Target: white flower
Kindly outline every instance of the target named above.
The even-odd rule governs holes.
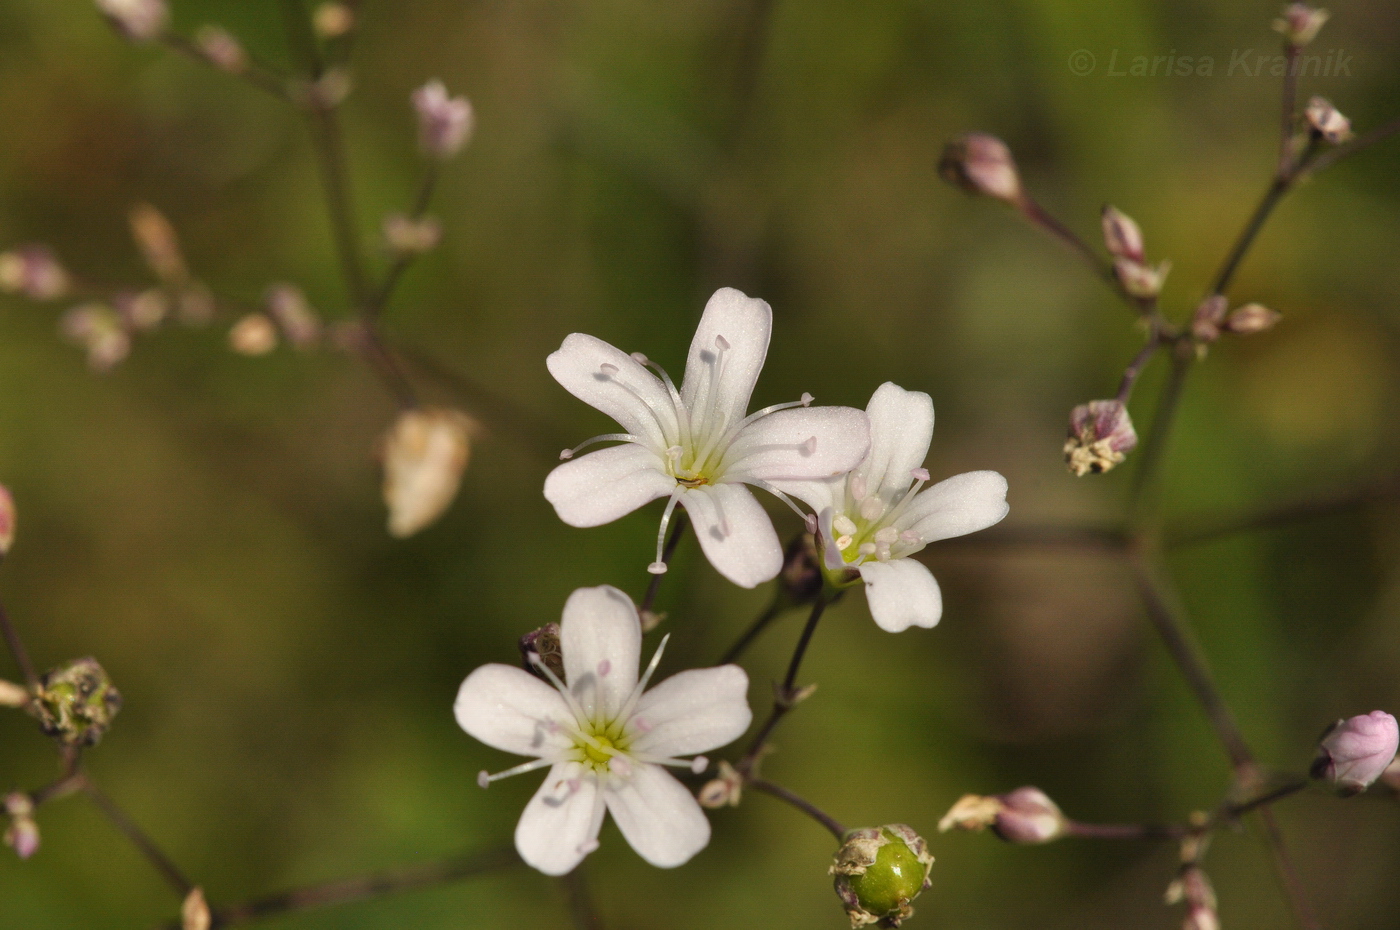
[[[751,721],[745,671],[734,665],[680,672],[649,691],[645,688],[661,657],[661,647],[638,680],[641,632],[637,611],[627,595],[609,586],[575,590],[564,607],[560,636],[566,685],[540,661],[535,665],[555,687],[516,667],[492,664],[477,669],[464,681],[455,703],[456,720],[470,735],[495,748],[536,759],[493,776],[482,772],[478,779],[482,787],[499,778],[549,766],[549,775],[525,809],[515,832],[516,849],[527,864],[549,875],[565,874],[596,848],[605,808],[636,852],[653,865],[666,868],[682,865],[708,843],[711,828],[695,798],[663,765],[702,771],[707,762],[675,758],[723,746],[743,734]]]
[[[655,499],[669,497],[662,519],[652,573],[666,571],[660,552],[667,525],[677,503],[687,510],[705,555],[719,572],[740,586],[753,587],[777,575],[784,553],[768,516],[744,484],[758,486],[784,497],[785,489],[838,476],[856,465],[869,448],[869,429],[863,412],[845,407],[806,408],[812,397],[744,414],[767,352],[772,320],[769,304],[725,287],[709,300],[690,348],[683,385],[678,391],[666,373],[639,354],[630,355],[592,336],[572,333],[548,359],[548,370],[570,393],[617,420],[627,432],[596,437],[560,456],[570,460],[579,449],[601,440],[625,442],[558,466],[546,479],[544,493],[563,521],[578,528],[607,524]]]
[[[828,570],[856,569],[864,582],[871,614],[880,628],[897,633],[913,625],[932,628],[942,614],[941,591],[929,570],[910,557],[931,542],[967,534],[994,525],[1007,515],[1006,480],[997,472],[981,471],[958,475],[922,490],[930,475],[922,466],[933,434],[934,412],[929,394],[908,391],[888,382],[878,387],[867,408],[871,434],[870,454],[844,479],[791,489],[791,493],[812,505],[818,511],[824,544],[824,560]]]

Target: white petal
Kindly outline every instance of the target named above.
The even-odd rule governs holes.
[[[572,746],[571,739],[549,724],[572,722],[573,716],[560,693],[548,684],[519,668],[498,664],[490,664],[478,668],[469,675],[460,688],[454,706],[454,712],[459,725],[469,734],[489,746],[520,755],[547,758]]]
[[[756,420],[741,430],[725,454],[721,472],[726,480],[758,480],[770,482],[785,490],[783,482],[806,482],[839,476],[852,469],[865,457],[870,441],[868,420],[864,412],[849,407],[814,407],[782,410]]]
[[[934,427],[934,410],[929,394],[907,390],[887,381],[877,389],[867,407],[870,424],[870,451],[867,460],[860,469],[871,492],[878,493],[887,481],[893,490],[903,492],[912,482],[911,472],[922,466],[927,455]]]
[[[601,827],[605,807],[595,779],[576,762],[565,762],[552,767],[547,778],[525,808],[515,832],[516,849],[527,864],[548,875],[562,875],[572,870],[591,850]]]
[[[544,495],[564,522],[574,527],[591,527],[609,523],[655,499],[669,495],[675,486],[675,480],[664,472],[661,460],[651,450],[636,444],[629,443],[599,450],[559,465],[546,477]]]
[[[941,592],[935,579],[925,566],[912,559],[905,558],[884,562],[866,562],[858,567],[865,585],[869,609],[877,625],[889,632],[901,632],[910,626],[933,627],[939,622],[942,610]]]
[[[822,546],[823,560],[826,568],[833,571],[848,567],[841,550],[837,548],[835,541],[837,537],[833,527],[835,513],[832,508],[827,508],[820,511],[818,515],[820,542]]]
[[[1010,509],[1006,501],[1007,483],[1004,477],[994,471],[979,471],[957,475],[921,491],[907,509],[894,523],[899,531],[912,530],[921,535],[926,543],[963,535],[992,526],[1004,518]]]
[[[637,684],[641,639],[640,621],[635,607],[628,596],[613,586],[578,589],[571,594],[563,610],[560,635],[567,686],[593,722],[612,720]]]
[[[663,868],[676,867],[688,861],[709,842],[710,826],[698,803],[686,788],[668,772],[656,765],[642,764],[636,766],[631,777],[625,780],[610,781],[604,792],[606,803],[622,833],[636,852],[650,864]]]
[[[633,718],[633,727],[639,734],[633,744],[636,751],[656,756],[671,757],[708,751],[731,743],[746,731],[753,717],[747,701],[748,678],[744,670],[734,664],[720,667],[685,671],[669,678],[645,694],[640,701]]]
[[[686,490],[679,500],[694,524],[696,535],[707,558],[720,574],[742,587],[751,588],[776,576],[783,564],[783,551],[768,515],[749,491],[740,484],[719,484]]]
[[[629,433],[645,439],[661,450],[675,443],[679,436],[674,406],[669,391],[657,377],[628,354],[593,336],[576,333],[565,338],[559,350],[548,356],[547,365],[549,371],[563,387],[576,397],[613,418]],[[601,367],[606,364],[618,369],[614,374],[605,374]]]
[[[844,486],[847,479],[845,475],[819,480],[797,481],[787,480],[775,483],[774,486],[790,497],[809,505],[814,513],[819,515],[825,511],[835,509],[838,501],[844,498]]]
[[[772,309],[762,300],[751,298],[732,288],[721,288],[709,299],[690,348],[681,394],[697,430],[711,427],[723,417],[730,427],[742,420],[746,413],[750,397],[766,357],[771,331]],[[729,345],[722,351],[716,343],[720,337]],[[714,370],[717,360],[723,361],[719,371]]]

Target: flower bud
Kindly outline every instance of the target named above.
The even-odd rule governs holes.
[[[907,825],[890,824],[877,828],[865,828],[848,832],[828,871],[834,878],[834,885],[854,929],[872,924],[896,928],[915,913],[911,902],[931,885],[929,877],[934,860],[924,840]]]
[[[133,207],[128,216],[133,237],[147,264],[159,280],[166,283],[181,284],[188,280],[189,276],[175,228],[164,214],[150,204],[140,203]]]
[[[544,680],[548,680],[535,664],[538,662],[551,671],[561,681],[565,679],[559,623],[551,622],[522,636],[518,643],[522,656],[522,663],[525,670]]]
[[[1148,299],[1157,297],[1160,293],[1171,267],[1170,261],[1163,261],[1154,267],[1125,257],[1115,258],[1113,267],[1115,275],[1126,293],[1135,298]]]
[[[204,894],[201,887],[194,887],[188,894],[182,903],[181,912],[181,924],[182,930],[210,930],[212,923],[212,916]]]
[[[51,300],[62,296],[69,291],[70,280],[66,272],[51,252],[43,245],[28,245],[0,254],[0,291],[19,294],[34,300]]]
[[[349,95],[353,87],[353,82],[350,74],[346,69],[339,67],[330,67],[317,80],[295,84],[292,90],[294,99],[303,106],[315,110],[330,110],[340,105]]]
[[[1284,35],[1286,43],[1295,48],[1301,48],[1311,43],[1330,15],[1326,10],[1313,8],[1303,3],[1294,3],[1284,8],[1282,17],[1274,21],[1273,28]]]
[[[40,845],[40,834],[37,824],[33,818],[33,802],[27,793],[17,791],[5,796],[4,807],[10,821],[3,838],[4,843],[15,851],[22,860],[27,860],[36,853]]]
[[[1143,263],[1145,259],[1143,237],[1137,224],[1129,217],[1114,207],[1106,205],[1102,210],[1101,219],[1105,244],[1108,252],[1117,258],[1124,258],[1137,263]]]
[[[1232,312],[1225,322],[1224,328],[1232,333],[1246,335],[1264,331],[1273,327],[1281,318],[1281,314],[1257,303],[1250,303]]]
[[[147,41],[158,37],[164,30],[168,22],[169,15],[165,0],[95,0],[99,9],[119,32],[129,39],[135,41]]]
[[[334,2],[323,2],[315,10],[313,21],[314,29],[319,36],[326,39],[338,38],[348,33],[355,25],[354,11],[344,3]]]
[[[273,321],[264,313],[250,313],[239,319],[230,330],[228,336],[230,348],[237,353],[249,356],[261,356],[269,353],[276,348],[278,341],[278,333]]]
[[[406,411],[397,419],[385,438],[383,495],[389,510],[388,530],[393,537],[402,538],[412,535],[432,523],[444,513],[455,497],[469,457],[469,444],[474,422],[464,414],[450,409],[425,408]]]
[[[441,224],[435,219],[430,217],[414,218],[401,214],[391,214],[383,220],[383,234],[387,247],[391,252],[401,255],[419,254],[432,250],[440,243],[442,232]]]
[[[1334,783],[1344,796],[1361,793],[1383,774],[1395,758],[1400,740],[1400,730],[1394,717],[1380,710],[1336,722],[1324,735],[1319,744],[1317,756],[1309,772],[1313,778]]]
[[[26,706],[29,700],[29,692],[23,686],[4,680],[0,680],[0,707],[19,708]]]
[[[432,80],[412,94],[412,101],[418,116],[420,149],[429,156],[445,159],[455,155],[468,140],[474,125],[473,109],[465,97],[449,98],[441,80]]]
[[[1038,788],[1027,786],[999,796],[964,795],[939,822],[940,833],[954,829],[971,832],[981,832],[990,828],[1000,839],[1013,844],[1040,844],[1050,842],[1066,835],[1067,821],[1056,804]]]
[[[1168,887],[1165,896],[1166,904],[1187,903],[1187,914],[1182,925],[1183,930],[1219,930],[1219,920],[1216,912],[1217,900],[1212,884],[1204,871],[1194,864],[1186,864],[1177,877]]]
[[[1307,122],[1314,134],[1332,144],[1339,144],[1348,140],[1352,135],[1350,120],[1343,116],[1325,97],[1313,96],[1304,113]]]
[[[0,485],[0,558],[9,553],[13,544],[16,528],[17,514],[12,495],[4,485]]]
[[[1018,172],[1011,151],[1000,139],[983,133],[971,133],[954,140],[945,147],[939,166],[939,173],[947,181],[971,193],[988,196],[1019,206],[1024,200]]]
[[[1097,400],[1075,407],[1072,412],[1068,437],[1063,449],[1068,467],[1077,476],[1107,472],[1125,459],[1125,453],[1137,445],[1137,436],[1125,405],[1116,400]]]
[[[1192,335],[1198,342],[1208,344],[1219,338],[1228,307],[1228,300],[1222,294],[1212,294],[1199,305],[1193,316],[1191,327]]]
[[[265,299],[266,312],[276,323],[291,345],[298,349],[312,348],[320,342],[323,328],[319,317],[309,304],[300,288],[290,284],[275,284],[268,289]]]
[[[742,798],[743,776],[727,761],[721,759],[718,763],[718,777],[705,784],[697,794],[697,800],[704,807],[713,809],[725,806],[738,806]]]
[[[93,658],[82,658],[52,670],[43,675],[27,709],[38,721],[43,731],[68,746],[92,746],[98,743],[122,705],[121,697],[100,665]]]
[[[824,578],[822,560],[813,534],[804,531],[791,541],[786,550],[784,563],[779,575],[779,583],[783,594],[792,604],[799,605],[813,602],[822,589]]]
[[[138,292],[122,292],[114,297],[113,304],[123,326],[128,332],[151,330],[158,326],[166,317],[169,307],[169,301],[164,291],[156,287]]]
[[[102,304],[90,303],[73,308],[60,317],[60,332],[70,341],[86,351],[89,367],[98,372],[109,371],[128,356],[131,346],[130,336],[118,314],[111,308]]]
[[[205,59],[218,69],[231,74],[240,74],[247,70],[248,62],[247,54],[235,36],[225,29],[216,25],[204,25],[198,30],[194,40],[196,46]]]

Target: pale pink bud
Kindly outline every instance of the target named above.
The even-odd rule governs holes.
[[[300,288],[290,284],[276,284],[268,288],[265,300],[266,312],[278,325],[290,344],[295,348],[304,349],[314,347],[321,339],[323,328],[320,318],[309,304]]]
[[[1264,331],[1273,327],[1281,318],[1281,314],[1257,303],[1250,303],[1232,312],[1225,322],[1224,328],[1233,333],[1240,334],[1251,334]]]
[[[189,276],[175,229],[163,213],[150,204],[141,203],[134,206],[129,213],[129,218],[132,234],[147,264],[161,281],[176,284],[184,283]]]
[[[130,352],[131,344],[130,336],[117,313],[111,308],[102,304],[92,303],[76,307],[66,312],[60,319],[60,330],[66,338],[83,348],[87,354],[89,366],[97,372],[106,372],[125,359]]]
[[[12,495],[4,485],[0,485],[0,556],[7,554],[12,547],[15,535],[17,514]]]
[[[1024,201],[1018,172],[1011,151],[999,138],[981,133],[971,133],[954,140],[945,147],[939,166],[939,173],[947,181],[975,194],[985,195],[1017,205]]]
[[[40,835],[38,827],[32,816],[33,812],[33,804],[29,796],[22,792],[12,792],[4,798],[4,810],[11,820],[3,838],[4,843],[13,849],[21,859],[28,859],[38,851],[40,844]]]
[[[250,313],[239,319],[230,330],[228,336],[230,348],[237,353],[249,356],[261,356],[269,353],[276,348],[278,341],[278,333],[273,321],[264,313]]]
[[[1141,264],[1145,259],[1143,238],[1139,227],[1131,218],[1114,207],[1106,206],[1102,209],[1101,218],[1104,239],[1107,250],[1114,256],[1128,259]]]
[[[447,158],[456,154],[468,140],[474,125],[474,113],[471,105],[465,97],[450,98],[441,80],[432,80],[412,94],[412,101],[418,115],[420,148],[425,154],[439,158]]]
[[[199,29],[195,36],[195,43],[201,54],[213,65],[220,70],[233,74],[243,73],[248,67],[248,57],[242,46],[234,35],[222,27],[215,25],[205,25]]]
[[[402,255],[407,255],[423,253],[432,250],[440,243],[442,232],[441,224],[435,219],[430,217],[415,218],[400,214],[391,214],[384,219],[383,226],[384,239],[390,251]]]
[[[1400,741],[1400,730],[1394,717],[1380,710],[1337,722],[1324,736],[1319,745],[1319,753],[1311,768],[1312,777],[1334,783],[1344,794],[1355,794],[1363,791],[1380,777],[1395,758]]]
[[[1072,411],[1068,437],[1063,450],[1070,470],[1078,476],[1107,472],[1125,459],[1125,453],[1137,445],[1137,436],[1125,405],[1116,400],[1097,400],[1075,407]]]
[[[157,327],[166,317],[169,307],[169,302],[165,293],[158,289],[149,289],[141,292],[123,292],[114,297],[113,304],[124,326],[130,331],[145,331]]]
[[[325,110],[333,109],[343,103],[353,89],[353,81],[349,71],[340,67],[331,67],[324,72],[318,80],[299,84],[293,87],[294,97],[305,106],[312,109]]]
[[[1337,144],[1344,142],[1351,137],[1352,133],[1350,121],[1343,115],[1325,98],[1318,96],[1313,96],[1305,110],[1305,118],[1313,132],[1330,143]]]
[[[194,887],[183,900],[181,911],[181,924],[182,930],[210,930],[212,923],[212,915],[201,887]]]
[[[13,708],[24,708],[30,703],[30,693],[26,688],[18,684],[4,680],[0,680],[0,707]]]
[[[1202,301],[1194,313],[1191,326],[1193,336],[1198,342],[1211,343],[1219,337],[1228,307],[1228,301],[1223,295],[1213,294]]]
[[[1190,905],[1182,926],[1182,930],[1221,930],[1218,915],[1214,908],[1201,905]]]
[[[1001,807],[992,826],[993,832],[1007,842],[1015,844],[1038,844],[1050,842],[1064,835],[1066,828],[1066,820],[1057,805],[1038,788],[1026,786],[999,797]]]
[[[384,475],[383,496],[389,511],[388,530],[393,537],[402,538],[412,535],[434,522],[447,510],[457,493],[462,475],[468,462],[473,421],[459,411],[437,408],[407,410],[396,420],[385,438],[383,452]]]
[[[344,3],[334,2],[324,2],[317,7],[313,19],[314,28],[318,35],[327,39],[339,38],[349,32],[355,26],[355,16],[353,10]]]
[[[42,245],[28,245],[0,254],[0,291],[20,294],[34,300],[51,300],[62,296],[69,290],[70,282],[68,275],[50,251]]]
[[[1311,43],[1330,15],[1326,10],[1314,8],[1302,3],[1294,3],[1284,8],[1282,17],[1274,21],[1273,28],[1283,34],[1287,43],[1296,48],[1301,48]]]
[[[1171,267],[1170,261],[1163,261],[1154,267],[1126,257],[1117,257],[1114,262],[1114,272],[1125,292],[1135,298],[1150,299],[1158,296]]]
[[[97,7],[124,36],[134,41],[144,41],[156,38],[163,32],[168,22],[169,15],[165,0],[96,0]]]

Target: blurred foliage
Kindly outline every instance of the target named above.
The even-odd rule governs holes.
[[[467,153],[447,166],[433,212],[446,227],[444,246],[414,267],[384,321],[390,337],[480,381],[534,418],[479,442],[459,501],[440,524],[402,543],[384,533],[373,447],[394,413],[390,398],[354,358],[280,352],[259,360],[230,354],[222,330],[170,330],[140,341],[128,362],[100,378],[55,333],[59,308],[0,301],[0,479],[15,492],[21,527],[0,591],[41,666],[95,654],[127,700],[124,712],[89,762],[93,775],[206,887],[212,902],[488,847],[507,839],[535,778],[476,789],[475,772],[506,760],[460,733],[449,710],[458,683],[481,662],[514,660],[517,635],[557,616],[570,589],[609,582],[641,595],[656,527],[651,509],[595,531],[562,526],[538,491],[556,450],[604,430],[603,418],[557,388],[542,361],[569,331],[590,332],[677,370],[706,296],[726,284],[771,301],[776,333],[756,405],[798,397],[862,406],[882,380],[932,393],[940,418],[928,466],[935,477],[992,467],[1010,478],[1013,527],[1117,520],[1132,470],[1076,481],[1058,458],[1069,408],[1110,393],[1141,339],[1127,312],[1063,250],[998,205],[972,200],[939,182],[932,167],[946,138],[975,128],[1007,139],[1037,197],[1086,237],[1097,238],[1097,208],[1110,201],[1142,223],[1149,256],[1174,260],[1163,306],[1178,319],[1190,309],[1267,182],[1275,156],[1277,80],[1225,72],[1234,50],[1274,54],[1273,3],[1027,1],[1000,4],[596,0],[365,1],[345,115],[362,230],[409,203],[420,170],[408,93],[432,76],[474,100],[479,129]],[[903,820],[928,835],[937,862],[915,926],[1172,928],[1181,915],[1159,903],[1175,862],[1170,848],[1072,843],[1035,850],[931,831],[958,795],[1037,784],[1083,821],[1179,819],[1218,800],[1229,779],[1223,753],[1144,621],[1122,564],[1098,551],[943,545],[925,553],[946,591],[943,625],[890,639],[851,597],[830,613],[803,672],[822,689],[785,723],[765,771],[854,826]],[[121,42],[84,0],[0,0],[0,245],[43,240],[87,280],[146,281],[125,226],[131,204],[149,200],[175,221],[195,270],[222,295],[253,305],[272,281],[297,281],[328,315],[347,312],[308,139],[295,113],[255,90],[161,49]],[[1329,170],[1285,201],[1244,266],[1232,294],[1284,312],[1276,331],[1218,345],[1190,383],[1166,466],[1167,519],[1207,521],[1394,471],[1397,453],[1400,149],[1394,141]],[[1302,770],[1322,725],[1342,715],[1400,706],[1400,526],[1394,500],[1175,550],[1170,561],[1226,695],[1264,760]],[[715,841],[688,867],[668,873],[644,865],[609,826],[585,868],[607,927],[843,927],[825,870],[833,844],[821,828],[759,795],[714,814]],[[45,848],[27,864],[1,855],[2,927],[142,927],[175,914],[177,901],[89,806],[73,798],[40,811]],[[1400,906],[1390,867],[1400,851],[1400,814],[1392,800],[1335,801],[1317,793],[1279,809],[1310,898],[1329,928],[1383,926]],[[544,877],[523,871],[273,922],[291,928],[567,926],[563,892]],[[1400,16],[1375,1],[1341,8],[1317,42],[1350,56],[1350,74],[1305,79],[1364,129],[1394,116]],[[673,643],[662,672],[711,662],[767,600],[724,583],[687,544],[661,590]],[[1283,926],[1287,913],[1259,837],[1221,837],[1208,862],[1230,928]],[[175,0],[179,29],[217,21],[279,68],[289,60],[276,0]],[[22,714],[0,715],[0,782],[32,788],[52,778],[54,755]],[[1214,56],[1213,77],[1109,77],[1113,54]],[[781,622],[749,657],[754,707],[764,707],[799,626]],[[1161,376],[1154,365],[1133,405],[1142,428]],[[432,399],[474,408],[443,385],[422,379]],[[1066,65],[1083,48],[1097,61],[1087,77]],[[798,530],[792,514],[774,509],[781,534]]]

